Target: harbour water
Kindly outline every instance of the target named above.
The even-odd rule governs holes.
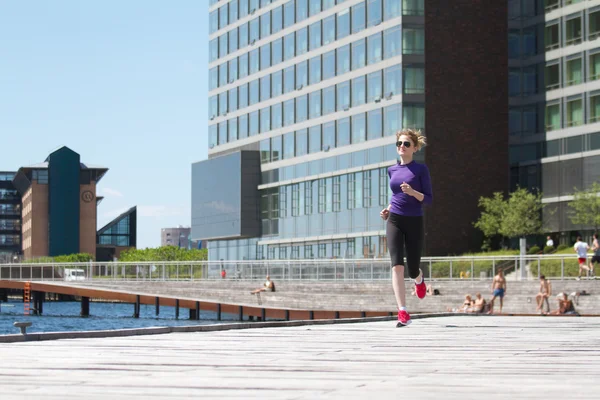
[[[125,303],[90,302],[90,316],[85,318],[79,316],[81,307],[79,302],[44,302],[43,316],[24,315],[23,303],[16,301],[5,303],[0,303],[0,335],[13,334],[19,333],[19,329],[13,326],[14,321],[32,321],[32,326],[26,330],[30,332],[46,332],[107,330],[133,328],[201,325],[218,323],[216,313],[208,311],[200,311],[201,320],[190,320],[188,308],[180,308],[179,319],[175,318],[175,307],[160,306],[159,316],[155,315],[155,305],[140,305],[140,318],[133,318],[134,305]],[[236,315],[222,313],[222,321],[230,322],[238,319]]]

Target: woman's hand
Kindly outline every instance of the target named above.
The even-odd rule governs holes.
[[[380,215],[383,220],[387,220],[389,216],[389,210],[386,208],[380,212]]]
[[[415,192],[415,191],[410,185],[405,182],[403,182],[400,186],[401,190],[408,195],[413,196],[414,196]]]

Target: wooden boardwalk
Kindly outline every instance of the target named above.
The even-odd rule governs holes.
[[[0,344],[0,391],[3,399],[179,399],[190,398],[249,399],[491,399],[597,399],[600,391],[600,318],[498,317],[453,316],[417,320],[409,327],[396,330],[394,321],[314,326],[305,326],[194,333],[174,333],[150,336]]]

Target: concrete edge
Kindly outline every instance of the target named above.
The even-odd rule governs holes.
[[[65,339],[83,339],[100,338],[123,337],[172,333],[201,332],[209,332],[239,329],[267,328],[272,327],[289,327],[323,325],[358,323],[390,321],[395,320],[397,316],[385,316],[383,317],[349,318],[345,319],[304,320],[284,321],[246,322],[227,323],[207,325],[200,325],[169,327],[156,327],[110,330],[88,331],[55,332],[5,335],[0,335],[0,343],[11,343],[54,340]],[[412,319],[420,319],[449,316],[464,315],[471,315],[469,314],[439,313],[430,313],[426,314],[417,314],[411,315]]]

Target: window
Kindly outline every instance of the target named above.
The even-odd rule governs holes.
[[[294,33],[290,33],[284,37],[284,60],[289,60],[295,57],[295,35]]]
[[[261,33],[260,38],[265,38],[271,34],[271,13],[266,13],[260,16],[260,25]]]
[[[323,89],[322,94],[322,114],[325,115],[335,112],[336,108],[336,86],[334,85],[327,88]]]
[[[307,259],[312,259],[314,258],[313,247],[312,245],[305,245],[304,248],[304,258]]]
[[[341,210],[341,178],[340,176],[336,176],[332,178],[332,187],[333,185],[332,192],[333,197],[332,202],[332,211],[335,212],[340,212]]]
[[[273,162],[278,161],[282,159],[282,136],[276,136],[271,139],[271,161]]]
[[[531,95],[537,93],[537,66],[533,66],[531,67],[527,67],[523,68],[523,95]]]
[[[309,153],[316,153],[321,151],[322,150],[321,139],[321,125],[316,125],[318,126],[311,127],[309,130]]]
[[[368,103],[382,99],[382,71],[380,70],[367,75],[367,101]]]
[[[386,107],[384,111],[384,136],[393,136],[397,132],[401,130],[401,126],[400,122],[402,121],[401,116],[401,104],[397,104]]]
[[[333,15],[323,20],[323,40],[322,42],[324,46],[335,41],[336,35],[336,17],[337,16]]]
[[[224,86],[228,84],[228,73],[227,69],[228,65],[225,63],[219,66],[219,86]]]
[[[582,58],[577,58],[566,61],[566,86],[570,86],[580,84],[582,83]]]
[[[249,115],[245,114],[238,118],[238,125],[239,137],[240,139],[248,137],[249,129],[248,120],[248,116]]]
[[[326,258],[326,244],[324,243],[319,243],[318,246],[318,258]]]
[[[363,113],[352,116],[352,144],[355,144],[363,142],[366,140],[366,113]]]
[[[306,181],[304,187],[305,205],[305,209],[304,211],[305,215],[311,215],[313,212],[312,191],[313,181]]]
[[[595,40],[600,34],[600,10],[592,12],[589,15],[589,27],[588,25],[589,33],[588,40]]]
[[[272,60],[271,64],[276,65],[282,62],[283,60],[283,40],[284,39],[280,38],[271,43],[271,54]]]
[[[536,55],[537,51],[537,32],[535,28],[525,28],[522,33],[523,43],[523,57],[531,57]]]
[[[592,123],[600,121],[600,94],[595,94],[597,95],[591,95],[589,100],[590,102],[590,107],[589,114],[590,112],[589,122]]]
[[[337,14],[337,41],[349,35],[350,33],[350,10],[349,8],[342,11]]]
[[[333,255],[332,253],[333,258],[340,258],[341,256],[341,244],[340,242],[336,242],[334,243],[333,244]],[[335,193],[334,195],[334,200],[335,198]],[[335,207],[335,202],[334,205]]]
[[[310,85],[318,83],[321,81],[321,57],[320,55],[310,59],[309,64],[309,81]]]
[[[260,78],[260,97],[261,101],[265,101],[271,98],[271,77],[272,76],[268,75],[267,76]]]
[[[284,126],[289,126],[294,124],[295,120],[295,104],[294,99],[291,99],[284,102],[283,112],[284,120]]]
[[[318,212],[321,213],[325,213],[326,211],[326,179],[319,179],[318,182]]]
[[[259,40],[260,36],[260,29],[259,18],[255,18],[249,22],[249,43],[252,44]]]
[[[249,60],[248,53],[245,53],[238,58],[239,62],[239,78],[242,79],[248,76],[249,72]]]
[[[237,88],[234,88],[228,91],[228,93],[229,101],[228,99],[230,113],[231,112],[233,112],[237,111],[238,107],[238,103],[237,98],[238,93]]]
[[[383,132],[382,119],[382,109],[375,109],[377,110],[370,111],[367,116],[367,130],[368,140],[378,139],[378,138],[382,137]]]
[[[243,48],[249,45],[249,24],[247,23],[243,23],[245,24],[240,25],[238,29],[238,42],[239,48]]]
[[[560,67],[558,63],[551,65],[547,65],[545,68],[545,82],[546,90],[552,90],[560,88]]]
[[[296,131],[295,136],[296,134],[296,156],[302,156],[307,154],[308,146],[308,136],[307,129],[304,129]]]
[[[296,87],[295,84],[295,66],[292,65],[284,70],[284,93],[288,93],[294,91]]]
[[[265,133],[270,131],[271,129],[270,107],[266,107],[266,108],[260,110],[260,133]]]
[[[402,0],[402,15],[420,16],[424,16],[424,0]],[[392,2],[389,0],[385,1],[388,2]]]
[[[337,75],[340,75],[350,71],[350,45],[345,45],[345,46],[338,48],[336,56],[337,58]]]
[[[323,150],[326,151],[336,147],[335,139],[336,141],[335,125],[335,121],[324,124],[323,127],[322,137],[323,143]]]
[[[219,87],[219,78],[218,80],[219,72],[218,74],[219,69],[220,68],[216,67],[209,70],[209,90],[213,90]]]
[[[404,94],[417,94],[424,93],[425,91],[424,72],[424,68],[420,67],[406,67],[404,70]]]
[[[240,86],[239,86],[238,90],[239,94],[238,93],[239,99],[238,97],[239,109],[247,108],[248,104],[249,98],[248,88],[248,84],[244,84]]]
[[[366,65],[366,43],[364,38],[352,43],[352,71],[363,67]]]
[[[228,110],[228,95],[227,91],[219,94],[219,115],[223,116],[227,114]]]
[[[321,116],[321,91],[319,90],[309,94],[309,119],[312,119],[317,118]]]
[[[299,30],[296,33],[296,56],[298,56],[304,54],[308,51],[308,28],[304,28]]]
[[[308,61],[302,61],[296,65],[296,80],[295,85],[298,90],[308,86]]]
[[[582,99],[576,99],[567,102],[567,127],[571,127],[578,126],[583,124],[583,104]]]
[[[260,56],[259,49],[254,49],[256,50],[252,50],[249,54],[249,73],[250,75],[255,74],[260,70]]]
[[[210,62],[216,61],[219,57],[218,37],[209,42],[209,46]]]
[[[546,106],[546,131],[550,131],[562,128],[561,127],[560,104],[552,104]]]
[[[229,16],[228,9],[228,4],[226,4],[218,9],[219,13],[219,29],[221,29],[225,28],[228,24],[228,14]]]
[[[284,26],[287,27],[291,26],[295,24],[295,5],[294,0],[292,0],[282,6],[284,7]]]
[[[215,32],[219,29],[219,21],[218,17],[219,9],[215,10],[209,14],[209,33],[211,34]]]
[[[282,104],[278,103],[271,106],[271,128],[274,130],[281,128],[283,125],[283,121]]]
[[[275,210],[271,218],[283,218],[287,217],[287,188],[286,186],[280,186],[279,188],[278,199],[276,194],[273,198],[275,206],[279,202],[279,210]],[[273,208],[277,208],[276,206]]]
[[[296,216],[300,215],[300,185],[298,184],[293,184],[292,187],[292,216]]]
[[[255,80],[250,82],[249,85],[249,105],[253,105],[259,102],[260,97],[259,96],[259,80],[257,79]]]
[[[364,1],[356,5],[351,8],[352,26],[352,33],[356,33],[361,31],[365,29],[366,25],[366,14],[365,3]]]
[[[344,111],[350,108],[350,103],[351,99],[350,94],[350,82],[346,81],[337,85],[337,111]]]
[[[355,201],[355,175],[354,173],[350,173],[349,175],[348,173],[347,194],[347,209],[352,209],[356,208]]]
[[[212,148],[218,145],[218,124],[214,124],[209,126],[209,148]]]
[[[236,80],[238,79],[238,60],[239,59],[235,58],[232,60],[230,60],[228,64],[229,68],[229,82],[232,83]]]
[[[363,207],[367,208],[371,207],[372,203],[371,183],[371,179],[372,171],[368,170],[363,172]]]
[[[321,47],[322,40],[321,29],[321,20],[316,22],[309,26],[310,49],[311,51]]]
[[[234,29],[228,32],[229,49],[229,53],[232,53],[238,50],[238,33],[237,29]]]
[[[402,90],[401,71],[401,65],[395,65],[384,70],[384,96],[390,98],[396,94],[400,94]]]
[[[299,22],[304,20],[309,17],[308,16],[308,0],[295,0],[296,2],[296,22]]]
[[[283,135],[284,159],[289,159],[294,157],[295,155],[295,136],[293,131]]]
[[[308,117],[308,95],[304,95],[297,98],[296,99],[296,123],[300,123],[306,121]]]
[[[299,253],[300,255],[300,246],[292,246],[291,249],[291,259],[298,259],[300,258]]]
[[[383,32],[384,50],[384,58],[387,59],[397,56],[401,55],[401,30],[400,25],[392,28],[388,29]]]
[[[272,89],[272,97],[274,98],[283,94],[283,72],[280,70],[275,72],[271,75],[272,83],[271,82]]]
[[[281,6],[276,8],[271,11],[271,15],[272,33],[274,34],[282,30],[283,28],[283,6]]]
[[[209,119],[213,119],[218,116],[219,106],[219,97],[220,96],[216,95],[209,98]]]
[[[590,75],[589,80],[596,80],[600,78],[600,53],[598,53],[590,55],[589,60],[589,65]]]
[[[402,126],[405,128],[417,129],[421,129],[421,130],[425,128],[425,107],[422,105],[414,105],[406,104],[402,111],[403,120]]]
[[[227,123],[226,121],[224,122],[219,123],[219,145],[226,144],[228,140]]]
[[[545,41],[545,46],[546,52],[560,47],[559,30],[559,25],[560,24],[556,23],[545,27],[545,35],[544,33]]]
[[[322,70],[323,80],[326,80],[335,76],[336,74],[336,61],[335,50],[330,51],[330,52],[323,54],[323,65]]]
[[[259,132],[259,111],[256,111],[249,114],[249,134],[250,136],[254,136],[258,134]]]
[[[565,45],[571,45],[581,43],[582,36],[582,32],[581,17],[578,17],[567,20],[566,25],[566,40]]]
[[[386,21],[400,16],[402,12],[401,9],[401,4],[399,0],[384,0],[384,12],[383,14]],[[404,14],[407,15],[411,15],[409,14]]]
[[[366,100],[366,80],[365,76],[360,76],[352,80],[352,107],[361,106],[359,105],[365,104]]]
[[[379,206],[388,206],[388,175],[387,168],[379,168]]]
[[[336,2],[336,0],[322,0],[323,4],[322,10],[324,11],[334,6]],[[338,1],[338,3],[340,2],[342,1]]]
[[[309,0],[309,12],[310,16],[312,16],[318,14],[320,11],[321,13],[321,0]]]
[[[337,147],[345,146],[350,144],[350,118],[348,117],[337,121],[337,139],[336,141]]]
[[[403,49],[403,54],[424,54],[424,30],[421,28],[404,28],[402,37]]]
[[[370,27],[378,25],[382,22],[382,0],[367,0],[368,5],[367,10],[367,27]]]
[[[382,60],[382,37],[381,33],[377,33],[367,38],[367,61],[369,65],[376,63]]]
[[[262,69],[266,69],[270,67],[271,65],[271,44],[267,44],[260,47],[260,68]]]

